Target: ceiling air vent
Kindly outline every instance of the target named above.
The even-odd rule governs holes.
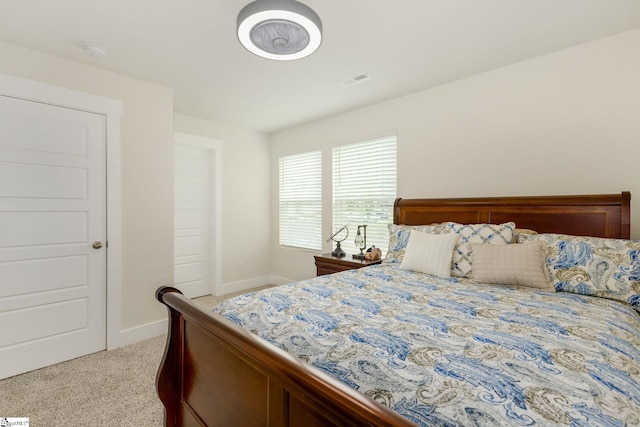
[[[341,84],[345,86],[351,86],[356,84],[361,83],[370,79],[369,75],[363,74],[359,74],[342,81]]]

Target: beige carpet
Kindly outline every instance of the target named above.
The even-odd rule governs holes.
[[[120,426],[153,427],[163,425],[163,407],[155,392],[155,376],[161,359],[166,339],[164,335],[110,351],[103,351],[6,379],[0,381],[0,417],[29,417],[31,427],[60,425],[69,427],[106,426],[116,425]],[[205,296],[194,300],[197,304],[209,309],[234,294],[221,297]]]

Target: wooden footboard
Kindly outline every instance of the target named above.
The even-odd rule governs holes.
[[[166,426],[298,426],[307,427],[335,425],[340,426],[415,426],[411,422],[331,377],[283,351],[218,315],[201,310],[175,288],[163,287],[156,292],[157,299],[168,307],[170,316],[169,331],[164,357],[157,376],[157,391],[166,409]],[[397,199],[394,209],[394,223],[413,225],[447,221],[496,223],[513,221],[520,227],[531,228],[539,232],[563,233],[628,239],[630,235],[630,193],[575,196],[547,196],[457,199]]]
[[[295,358],[219,315],[200,309],[173,287],[160,287],[155,297],[169,308],[169,331],[164,356],[157,375],[157,392],[165,408],[165,426],[306,426],[416,426],[411,422],[304,362]]]

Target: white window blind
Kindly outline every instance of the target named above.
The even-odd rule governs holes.
[[[322,250],[322,194],[321,189],[322,175],[322,162],[321,151],[315,151],[283,157],[279,158],[279,241],[281,246],[318,250]]]
[[[349,238],[341,245],[346,252],[359,253],[354,243],[358,225],[367,225],[367,248],[374,245],[386,253],[389,237],[387,225],[393,221],[393,206],[396,196],[396,135],[333,148],[333,227],[335,231],[343,225],[349,224]]]

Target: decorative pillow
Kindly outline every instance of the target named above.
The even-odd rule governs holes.
[[[569,292],[618,300],[628,303],[640,313],[640,240],[632,240],[612,239],[555,234],[521,235],[518,241],[541,241],[546,243],[546,263],[551,275],[551,280],[557,291]]]
[[[401,269],[416,271],[443,277],[450,277],[451,261],[454,247],[459,237],[457,234],[431,234],[416,230],[413,230],[410,235],[403,260],[400,266]]]
[[[428,233],[439,234],[448,233],[449,231],[445,223],[441,224],[437,224],[416,226],[412,226],[392,224],[388,224],[389,234],[389,247],[387,253],[383,262],[388,263],[401,263],[404,257],[407,244],[412,230],[416,230]]]
[[[496,245],[503,245],[512,243],[515,227],[515,223],[511,222],[502,224],[461,224],[453,222],[448,222],[447,226],[452,232],[457,233],[460,237],[454,249],[452,260],[451,275],[459,277],[468,277],[472,269],[472,263],[470,249],[470,243],[480,243]]]
[[[519,228],[515,228],[514,232],[514,236],[512,242],[513,243],[517,243],[519,238],[520,238],[520,235],[525,234],[531,234],[533,235],[538,234],[535,230]]]
[[[502,245],[471,244],[473,267],[471,277],[478,282],[494,284],[531,287],[546,290],[555,290],[549,279],[549,273],[545,261],[545,250],[546,245],[542,242],[532,242],[524,244]]]

